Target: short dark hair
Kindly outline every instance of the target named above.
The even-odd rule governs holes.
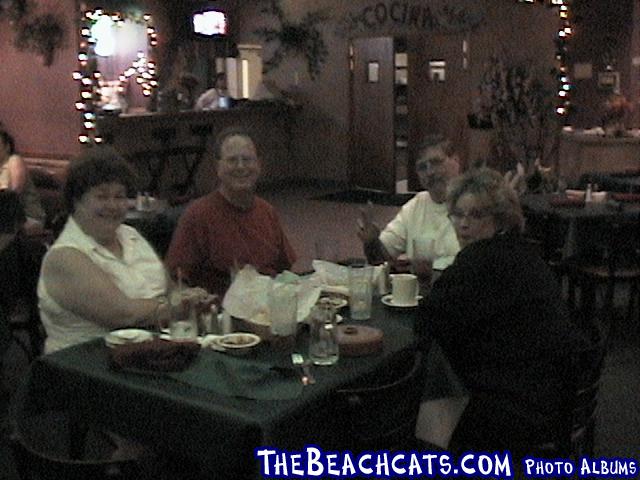
[[[451,141],[442,135],[438,134],[431,134],[425,136],[420,143],[418,149],[418,158],[427,150],[432,149],[439,149],[448,157],[454,155],[455,151]]]
[[[0,138],[2,139],[3,143],[9,147],[9,154],[11,155],[15,153],[15,143],[14,139],[11,135],[10,133],[3,129],[0,129]]]
[[[64,189],[64,199],[68,212],[73,213],[76,203],[86,192],[92,188],[105,183],[119,183],[126,188],[128,196],[133,196],[136,190],[137,179],[135,173],[128,162],[110,146],[93,146],[88,149],[71,163]]]
[[[229,138],[233,136],[239,136],[247,138],[255,145],[255,143],[253,139],[247,130],[241,127],[233,126],[224,129],[217,134],[215,142],[214,155],[216,161],[220,159],[222,155],[221,150],[223,143]]]

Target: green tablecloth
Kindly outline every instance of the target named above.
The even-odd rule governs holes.
[[[221,395],[260,400],[280,400],[297,398],[302,392],[303,388],[298,372],[293,368],[289,368],[258,360],[249,359],[245,357],[235,357],[222,353],[211,351],[203,351],[189,368],[182,372],[169,374],[169,377],[192,386],[211,391]]]
[[[260,345],[253,357],[225,357],[214,351],[202,352],[198,363],[190,370],[173,379],[164,375],[141,375],[114,371],[109,368],[108,351],[102,340],[82,344],[37,359],[30,368],[16,412],[17,416],[53,409],[71,410],[78,419],[142,441],[161,451],[168,451],[196,460],[214,473],[243,472],[254,468],[253,449],[266,444],[280,448],[300,448],[308,443],[330,446],[333,439],[339,434],[343,420],[332,416],[332,394],[335,390],[390,369],[399,353],[415,347],[414,320],[415,310],[394,310],[378,304],[374,308],[373,318],[363,323],[383,329],[385,346],[381,353],[360,358],[341,358],[335,366],[313,368],[316,384],[302,388],[291,383],[295,379],[285,377],[273,385],[260,387],[258,371],[272,375],[271,366],[291,367],[289,353],[274,351],[267,345]],[[254,387],[238,386],[229,372],[234,369],[254,377]]]

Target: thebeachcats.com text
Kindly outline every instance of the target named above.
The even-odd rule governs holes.
[[[582,457],[576,460],[524,457],[519,465],[515,465],[510,452],[476,452],[470,451],[458,456],[443,451],[371,451],[355,454],[348,451],[326,451],[315,445],[306,445],[301,451],[288,451],[266,446],[254,449],[254,455],[259,463],[260,473],[265,478],[336,478],[419,478],[449,477],[453,478],[482,477],[500,479],[525,478],[636,478],[639,473],[637,460],[632,458]]]

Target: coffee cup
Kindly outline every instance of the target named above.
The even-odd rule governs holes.
[[[412,306],[416,304],[419,288],[417,276],[412,274],[394,274],[390,275],[392,286],[392,299],[394,305],[403,306]]]

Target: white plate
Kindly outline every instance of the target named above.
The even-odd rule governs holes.
[[[381,299],[382,303],[387,306],[399,308],[406,308],[413,307],[417,306],[419,301],[423,298],[421,294],[417,296],[414,303],[410,304],[400,304],[394,303],[392,294],[386,294]]]
[[[213,338],[211,343],[215,346],[223,349],[227,351],[236,351],[249,349],[259,344],[261,340],[259,336],[251,333],[232,333],[223,335],[216,338]]]
[[[127,344],[144,342],[152,339],[153,335],[152,332],[140,329],[119,329],[111,332],[105,336],[105,344],[110,347]]]
[[[336,296],[326,295],[319,298],[317,303],[327,302],[334,310],[338,310],[347,306],[349,301],[345,298],[338,297]]]

